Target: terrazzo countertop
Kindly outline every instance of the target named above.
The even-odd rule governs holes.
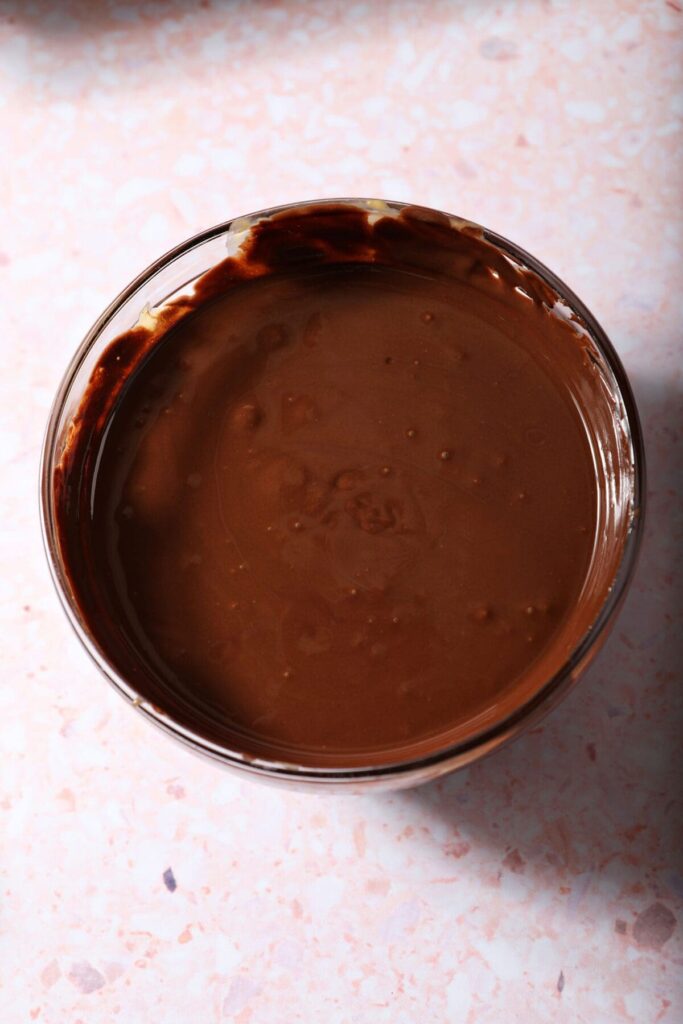
[[[677,0],[503,0],[331,2],[49,2],[0,0],[0,208],[2,523],[0,741],[0,1018],[10,1024],[108,1024],[112,1021],[379,1024],[683,1022],[683,926],[681,593],[683,186],[683,5]],[[334,195],[373,195],[433,205],[480,222],[520,243],[558,272],[591,306],[623,356],[642,411],[649,457],[649,518],[640,567],[622,615],[605,648],[579,687],[539,728],[487,761],[438,784],[395,795],[322,797],[273,791],[223,773],[193,757],[135,715],[101,679],[72,635],[50,584],[39,535],[36,491],[40,443],[53,393],[78,342],[105,305],[146,264],[180,240],[218,221],[273,204]]]

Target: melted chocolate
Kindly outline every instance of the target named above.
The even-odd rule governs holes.
[[[328,205],[290,210],[257,224],[240,252],[198,280],[194,288],[112,343],[102,356],[70,430],[54,483],[61,552],[75,599],[93,637],[109,662],[147,699],[196,732],[245,753],[304,764],[392,763],[412,750],[425,753],[479,731],[527,702],[566,661],[605,601],[623,545],[624,531],[605,526],[605,449],[619,455],[605,421],[595,356],[578,320],[558,315],[557,296],[538,276],[514,264],[476,230],[415,209],[373,220],[361,209]]]

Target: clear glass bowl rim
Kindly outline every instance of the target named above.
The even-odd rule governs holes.
[[[506,238],[474,222],[446,213],[453,224],[477,227],[484,239],[542,278],[583,321],[614,377],[624,406],[633,456],[633,487],[631,516],[622,554],[613,585],[600,612],[562,667],[525,703],[501,721],[461,741],[421,757],[390,763],[357,767],[315,767],[251,757],[211,742],[167,716],[163,711],[141,699],[131,686],[120,676],[94,642],[70,593],[61,563],[52,498],[55,457],[59,441],[59,426],[67,397],[80,368],[109,322],[124,304],[159,273],[187,253],[234,230],[284,212],[320,206],[347,206],[364,209],[370,214],[397,213],[406,208],[431,209],[421,205],[395,201],[360,198],[338,198],[288,203],[231,219],[196,234],[162,255],[132,280],[95,321],[71,359],[58,388],[50,412],[41,453],[39,474],[41,531],[52,579],[67,617],[87,653],[118,692],[149,720],[197,753],[247,774],[294,784],[342,784],[365,783],[404,784],[447,773],[485,756],[522,732],[557,704],[579,677],[582,666],[611,623],[630,584],[635,569],[643,532],[646,486],[645,454],[642,429],[632,388],[618,354],[594,315],[566,284],[536,258]]]

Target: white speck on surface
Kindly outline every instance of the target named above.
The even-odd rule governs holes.
[[[115,203],[120,206],[125,206],[146,198],[159,191],[162,186],[161,180],[156,178],[138,177],[132,177],[116,189],[113,198]]]
[[[486,119],[488,113],[486,108],[479,104],[470,101],[466,99],[457,99],[450,106],[448,113],[448,119],[451,126],[457,129],[465,129],[480,123]]]
[[[173,166],[174,173],[181,177],[194,177],[202,173],[206,165],[206,161],[204,157],[194,153],[183,153],[178,157]]]
[[[634,14],[623,19],[615,31],[613,38],[614,42],[621,45],[636,43],[640,38],[641,34],[642,24],[640,16]]]
[[[585,40],[577,36],[562,40],[558,44],[558,51],[565,57],[573,62],[580,62],[585,60],[589,50],[589,48]]]
[[[345,886],[343,879],[330,876],[324,876],[316,879],[307,886],[306,895],[312,910],[317,916],[326,915],[333,907],[337,906],[343,896]]]
[[[589,123],[599,123],[603,121],[606,115],[604,107],[596,101],[588,100],[579,101],[575,100],[566,102],[565,107],[568,114],[575,119]]]

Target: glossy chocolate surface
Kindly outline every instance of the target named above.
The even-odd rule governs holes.
[[[624,528],[610,528],[605,508],[620,452],[609,426],[591,344],[542,279],[513,263],[475,229],[417,209],[372,219],[362,210],[316,206],[288,211],[256,225],[243,249],[110,345],[98,364],[69,434],[55,479],[60,545],[74,595],[100,650],[141,695],[207,738],[254,756],[307,764],[391,763],[412,750],[423,753],[477,732],[524,705],[567,660],[605,601],[623,545]]]

